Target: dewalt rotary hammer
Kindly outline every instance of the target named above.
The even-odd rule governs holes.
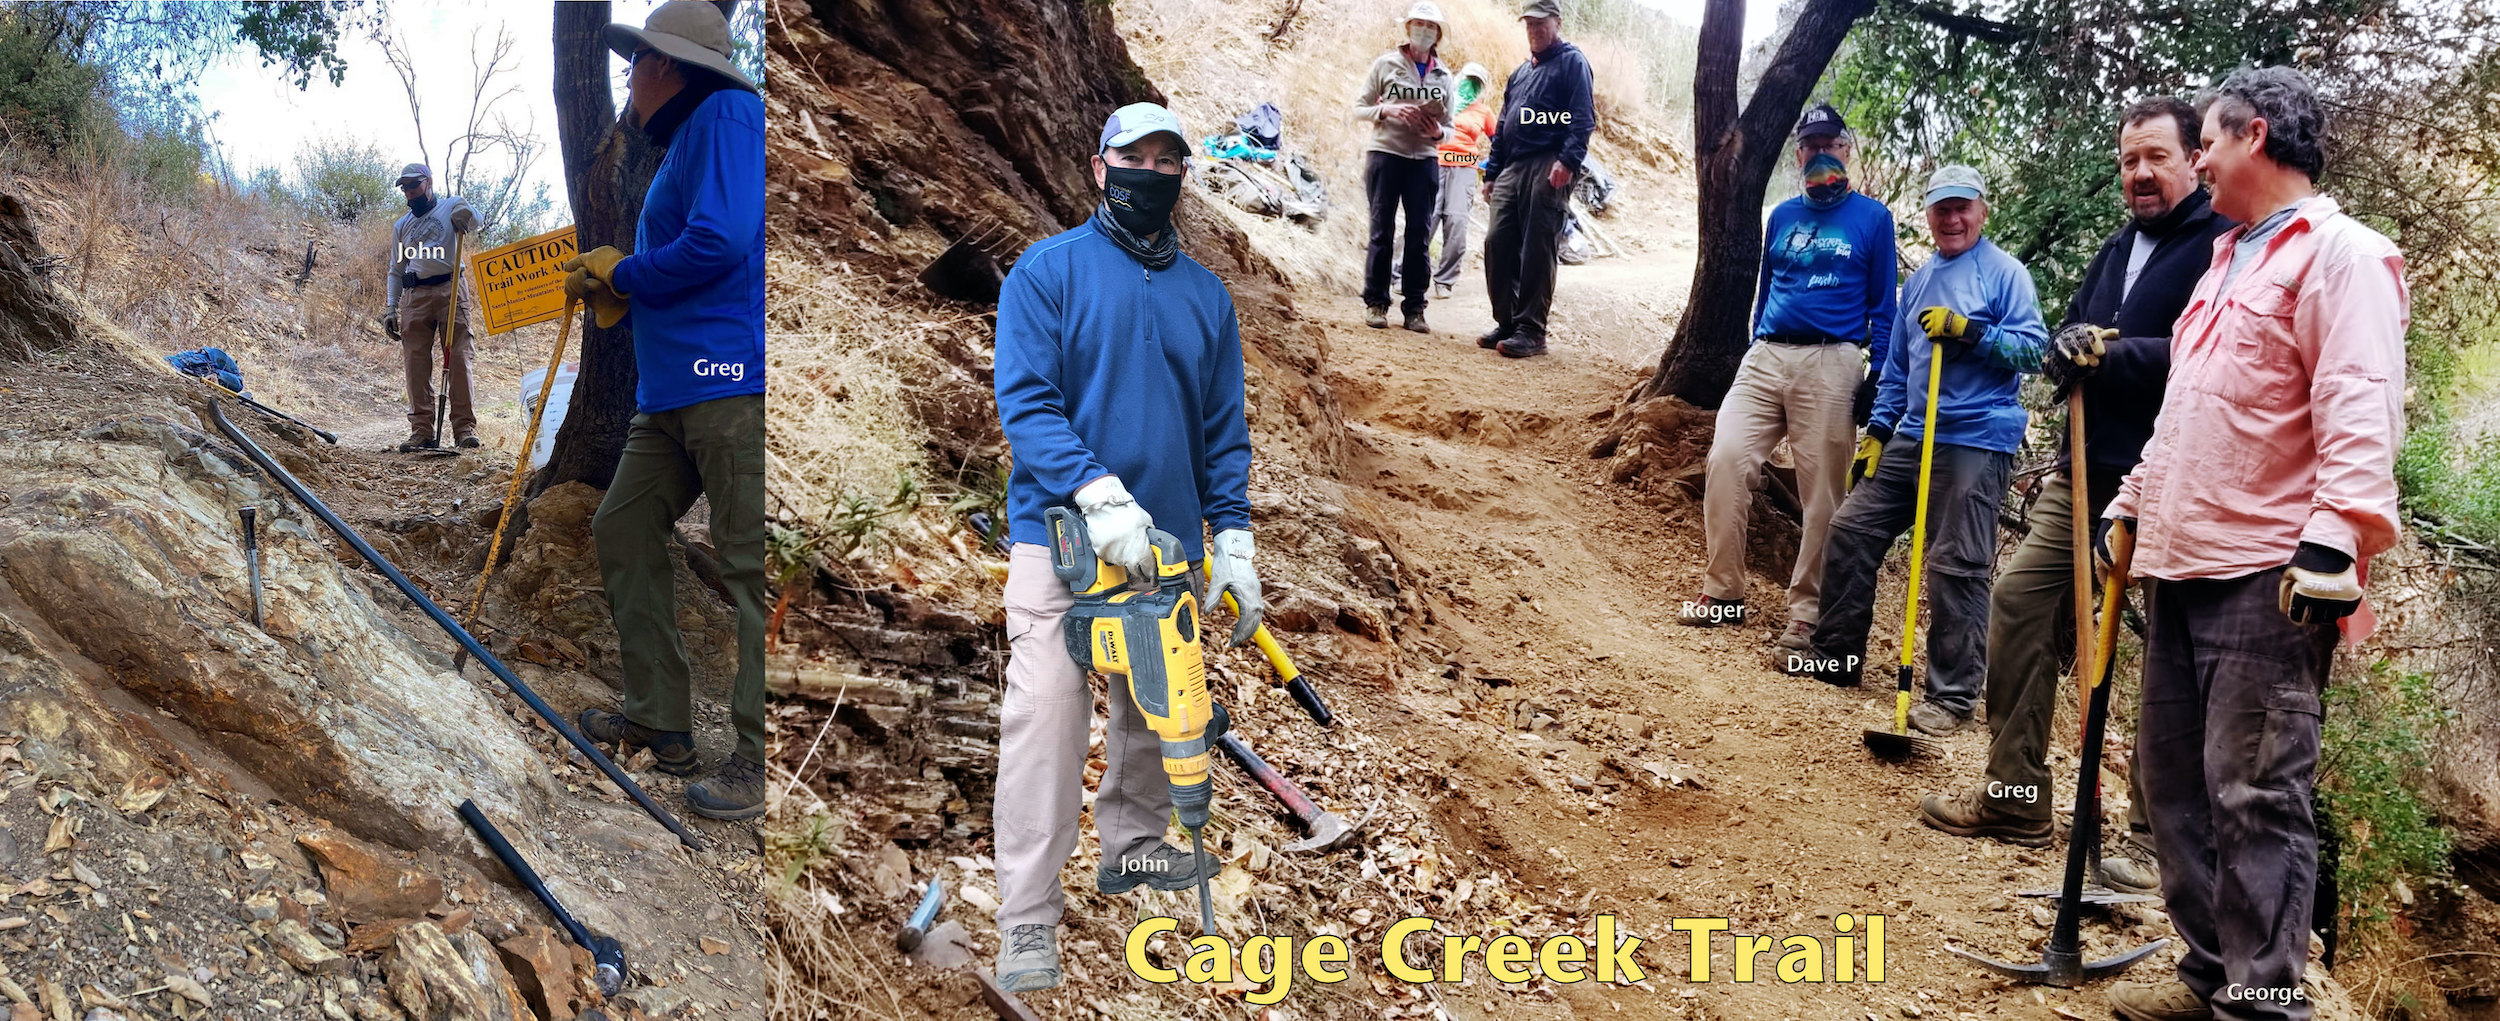
[[[1215,740],[1227,729],[1228,717],[1207,690],[1199,600],[1191,585],[1191,571],[1177,536],[1158,529],[1148,531],[1156,565],[1155,574],[1136,589],[1124,567],[1099,560],[1081,516],[1071,508],[1051,507],[1044,513],[1052,541],[1054,573],[1075,593],[1075,604],[1065,617],[1064,636],[1072,659],[1091,670],[1126,680],[1133,703],[1161,742],[1162,759],[1179,823],[1190,833],[1194,868],[1204,857],[1202,837],[1212,797],[1211,754]],[[1202,870],[1198,879],[1203,932],[1214,932],[1208,875]]]

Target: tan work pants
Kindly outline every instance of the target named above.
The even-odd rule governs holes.
[[[436,351],[446,317],[453,320],[453,338],[450,345],[447,389],[450,407],[450,424],[454,438],[473,435],[476,425],[471,393],[472,342],[464,305],[456,318],[451,315],[453,281],[402,289],[401,345],[410,407],[408,415],[412,436],[430,437],[435,427],[436,401],[433,380]]]
[[[1830,522],[1843,497],[1856,441],[1851,402],[1867,368],[1863,349],[1849,343],[1802,346],[1756,341],[1747,352],[1718,415],[1708,460],[1704,507],[1707,565],[1703,593],[1715,600],[1740,600],[1746,595],[1746,528],[1761,468],[1783,436],[1791,443],[1803,510],[1800,546],[1788,588],[1790,620],[1818,623],[1823,559]]]
[[[1067,585],[1054,575],[1047,547],[1020,542],[1012,547],[1003,597],[1010,651],[1001,716],[1000,759],[993,812],[1000,907],[996,920],[1002,932],[1023,924],[1057,924],[1066,906],[1059,873],[1077,845],[1093,706],[1085,671],[1068,655],[1061,624],[1075,600]],[[1124,679],[1113,676],[1104,751],[1107,768],[1092,804],[1104,860],[1145,855],[1161,843],[1172,810],[1159,741],[1135,706]]]

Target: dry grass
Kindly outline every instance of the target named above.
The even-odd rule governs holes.
[[[905,477],[924,487],[927,481],[920,451],[926,428],[912,410],[907,381],[929,348],[921,334],[940,327],[898,306],[871,299],[859,282],[839,273],[825,273],[784,250],[768,253],[768,488],[804,520],[827,520],[845,496],[887,497]]]

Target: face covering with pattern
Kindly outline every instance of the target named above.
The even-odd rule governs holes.
[[[1104,183],[1105,206],[1122,228],[1140,237],[1150,237],[1167,229],[1181,191],[1182,175],[1165,174],[1149,168],[1107,167]]]
[[[1418,52],[1430,52],[1437,42],[1439,33],[1435,29],[1424,26],[1410,26],[1408,42],[1411,48]]]
[[[1480,85],[1476,79],[1470,78],[1461,82],[1458,88],[1458,96],[1462,107],[1470,106],[1475,102],[1481,91]]]
[[[1827,152],[1811,157],[1803,171],[1806,201],[1815,209],[1828,209],[1836,207],[1850,192],[1850,182],[1841,160]]]

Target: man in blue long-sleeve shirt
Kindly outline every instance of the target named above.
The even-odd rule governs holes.
[[[584,711],[579,722],[593,740],[652,748],[662,771],[685,776],[697,768],[687,657],[674,606],[674,571],[667,544],[672,528],[699,497],[709,496],[711,537],[738,622],[738,667],[730,705],[737,746],[712,777],[686,787],[688,806],[707,818],[748,819],[765,811],[764,552],[764,104],[732,62],[728,23],[717,7],[694,0],[673,0],[654,11],[643,29],[608,25],[605,41],[631,64],[629,122],[667,150],[641,206],[632,256],[605,245],[565,261],[567,293],[586,300],[603,327],[630,317],[637,375],[637,412],[592,529],[623,665],[624,712]]]
[[[1860,392],[1871,402],[1873,379],[1867,368],[1886,360],[1895,310],[1896,254],[1893,217],[1882,202],[1852,190],[1844,166],[1852,146],[1843,119],[1829,104],[1817,104],[1801,118],[1796,134],[1795,156],[1804,175],[1805,193],[1775,207],[1767,224],[1754,321],[1754,340],[1717,415],[1704,497],[1707,568],[1701,597],[1678,608],[1680,622],[1696,626],[1741,625],[1745,619],[1747,527],[1760,469],[1782,437],[1791,443],[1802,509],[1801,538],[1788,587],[1789,629],[1775,644],[1800,651],[1819,616],[1823,556],[1830,521],[1845,493],[1855,427],[1866,421]]]
[[[1211,591],[1201,605],[1219,605],[1227,592],[1240,603],[1233,643],[1246,642],[1264,610],[1252,561],[1247,479],[1252,454],[1246,420],[1242,347],[1233,302],[1219,278],[1181,252],[1171,218],[1188,162],[1186,135],[1169,110],[1143,102],[1113,112],[1091,165],[1105,199],[1089,222],[1028,248],[1003,283],[997,319],[995,386],[1002,425],[1014,462],[1008,493],[1010,563],[1003,598],[1011,656],[1006,668],[995,805],[1001,949],[995,975],[1010,992],[1050,988],[1062,980],[1054,929],[1066,906],[1059,873],[1077,843],[1093,701],[1084,674],[1062,640],[1062,623],[1074,596],[1053,572],[1044,512],[1055,505],[1076,507],[1101,558],[1150,575],[1149,527],[1179,536],[1189,559],[1207,558]],[[1217,870],[1217,860],[1163,842],[1171,805],[1159,739],[1147,726],[1121,681],[1114,681],[1104,742],[1107,767],[1092,806],[1102,850],[1097,889],[1118,894],[1143,883],[1162,890],[1186,890]],[[1215,531],[1211,550],[1202,542],[1202,524]]]
[[[2047,339],[2033,284],[2023,265],[1982,236],[1987,211],[1985,182],[1973,168],[1956,165],[1937,170],[1925,190],[1926,217],[1937,252],[1902,287],[1890,350],[1884,363],[1867,433],[1886,446],[1874,476],[1851,492],[1833,520],[1824,566],[1822,615],[1805,651],[1779,650],[1773,665],[1787,672],[1852,686],[1862,677],[1879,567],[1897,538],[1912,527],[1919,495],[1922,434],[1934,428],[1933,471],[1926,498],[1927,697],[1910,711],[1910,723],[1927,734],[1943,736],[1970,726],[1985,664],[1986,608],[1998,509],[2028,418],[2017,399],[2022,374],[2039,370]],[[1944,358],[1932,423],[1925,393],[1930,364]]]
[[[1544,355],[1565,209],[1574,183],[1585,162],[1589,138],[1595,127],[1592,71],[1582,51],[1559,37],[1560,0],[1525,0],[1521,17],[1532,56],[1509,76],[1490,157],[1481,168],[1490,217],[1484,260],[1495,328],[1479,337],[1479,345],[1513,359]]]

